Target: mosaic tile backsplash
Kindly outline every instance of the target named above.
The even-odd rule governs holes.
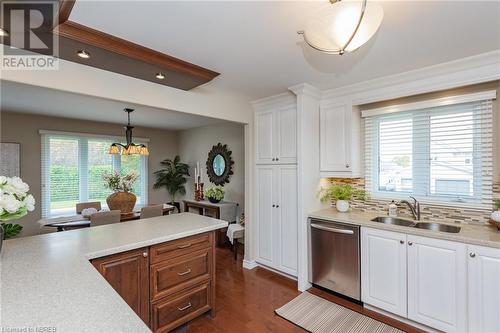
[[[438,221],[452,223],[457,223],[478,224],[483,225],[488,222],[491,212],[487,210],[473,210],[465,208],[437,206],[431,206],[427,204],[421,204],[421,221]],[[365,201],[354,199],[350,201],[351,209],[369,212],[379,212],[383,215],[387,215],[389,202],[384,200],[369,199]],[[338,178],[329,178],[330,184],[349,184],[356,188],[364,190],[365,184],[363,178],[350,179]],[[398,215],[403,217],[412,218],[411,212],[406,205],[398,205]],[[500,198],[500,182],[493,185],[493,192],[494,198]]]

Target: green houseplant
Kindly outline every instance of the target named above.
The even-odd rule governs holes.
[[[169,159],[166,159],[160,162],[160,163],[163,168],[155,172],[156,181],[153,187],[156,189],[163,188],[164,186],[170,195],[172,205],[174,205],[180,212],[180,204],[175,201],[177,194],[185,195],[186,193],[185,185],[189,176],[189,166],[186,164],[181,162],[178,154],[173,160]]]
[[[206,197],[209,201],[213,203],[217,203],[221,201],[224,198],[225,192],[222,186],[216,186],[208,188],[204,191],[205,198]]]
[[[332,200],[336,201],[336,207],[338,211],[343,212],[347,212],[349,209],[349,202],[353,197],[358,198],[364,200],[366,199],[366,192],[363,190],[356,189],[350,185],[339,185],[335,184],[320,190],[320,198],[322,202],[332,201]]]

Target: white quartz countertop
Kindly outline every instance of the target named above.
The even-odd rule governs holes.
[[[333,208],[329,208],[308,214],[310,218],[325,220],[357,225],[379,229],[440,239],[460,242],[475,245],[479,245],[491,247],[500,248],[500,232],[495,227],[488,225],[456,224],[442,223],[461,227],[460,233],[448,233],[444,232],[420,229],[409,227],[385,224],[371,221],[374,217],[385,215],[381,213],[353,211],[343,213],[339,212]],[[435,221],[420,221],[423,222],[432,222],[441,223],[437,220]]]
[[[135,332],[150,332],[150,330],[91,264],[88,260],[100,257],[173,240],[226,227],[228,222],[190,213],[177,214],[121,223],[9,240],[4,242],[0,258],[0,332],[7,332]],[[52,330],[40,331],[47,326]]]

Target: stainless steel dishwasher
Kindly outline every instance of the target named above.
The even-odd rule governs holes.
[[[361,300],[360,283],[360,239],[359,226],[311,219],[309,231],[309,245],[310,249],[309,254],[310,273],[309,278],[312,283],[359,301]]]

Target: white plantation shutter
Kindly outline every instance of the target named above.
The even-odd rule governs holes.
[[[444,99],[408,104],[399,109],[396,107],[364,111],[365,123],[365,188],[373,197],[402,198],[412,195],[425,202],[434,203],[458,203],[482,209],[492,209],[492,176],[493,172],[492,145],[492,99],[496,96],[492,93],[479,93]]]
[[[137,204],[142,205],[147,204],[147,157],[138,155],[124,156],[108,154],[109,147],[112,142],[116,142],[124,138],[115,138],[111,137],[61,132],[40,131],[42,140],[42,169],[42,217],[46,217],[62,215],[70,215],[75,213],[76,202],[99,201],[106,207],[106,197],[112,192],[104,187],[104,183],[101,177],[104,172],[116,170],[123,174],[134,169],[139,175],[138,180],[134,186],[133,190],[137,197]],[[148,139],[134,140],[138,143],[146,143]]]

